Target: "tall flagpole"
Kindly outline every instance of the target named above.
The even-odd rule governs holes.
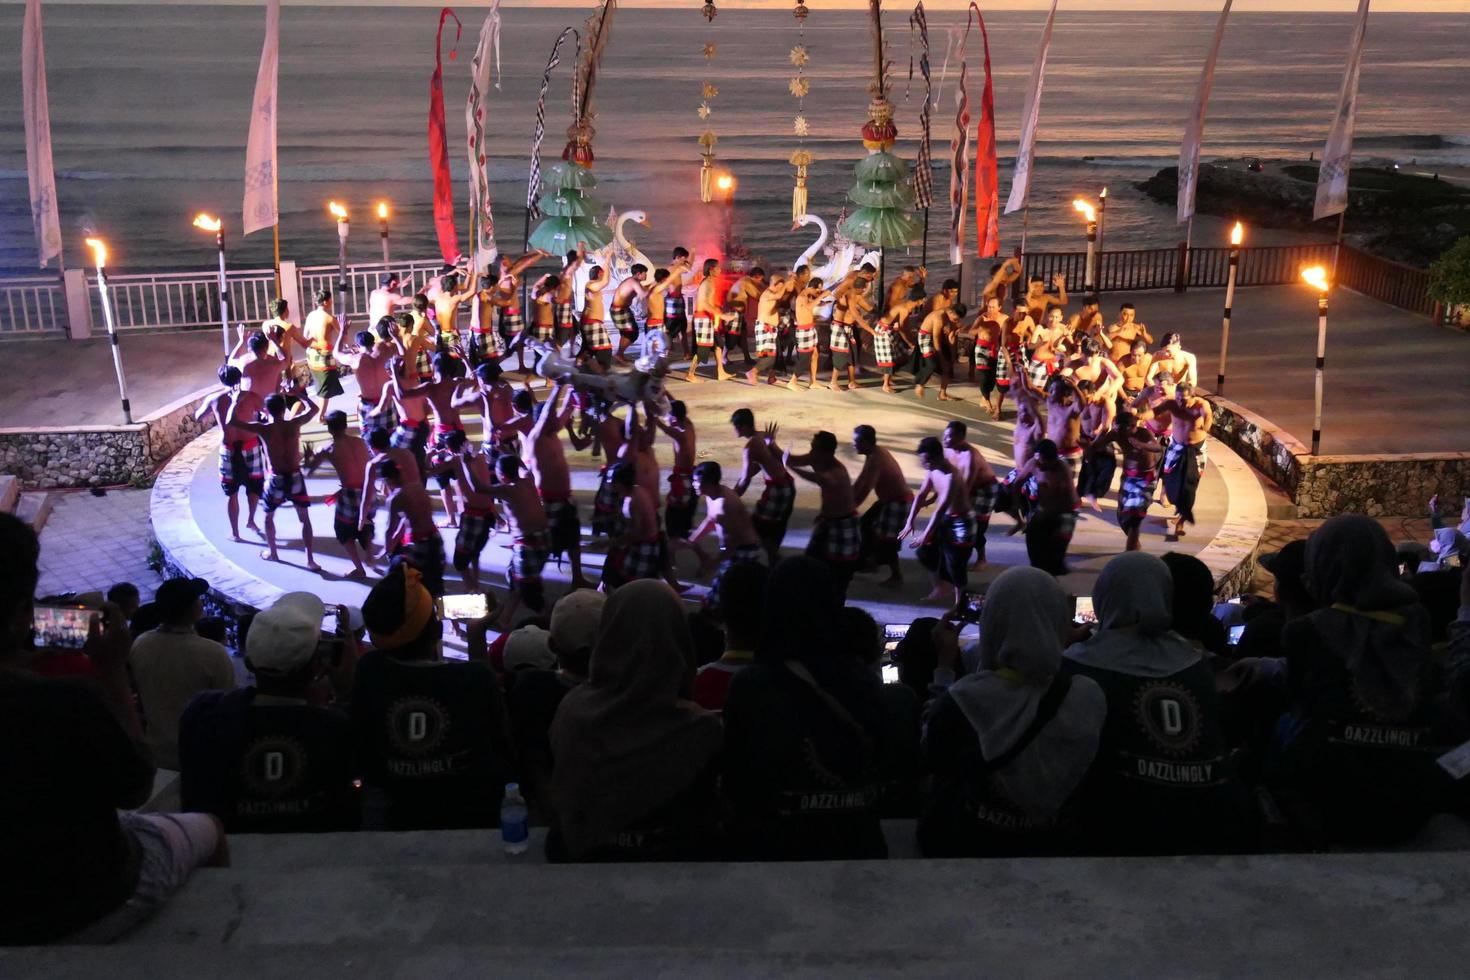
[[[280,266],[278,170],[277,146],[279,35],[280,0],[267,0],[265,30],[253,99],[246,153],[242,210],[242,236],[270,227],[272,231],[275,281],[277,297],[283,293]]]
[[[1333,257],[1334,282],[1340,256],[1345,222],[1345,213],[1349,204],[1349,188],[1358,88],[1370,0],[1360,0],[1348,57],[1332,127],[1323,151],[1314,207],[1313,221],[1336,214],[1339,218]]]
[[[1035,61],[1031,72],[1023,115],[1011,189],[1004,213],[1009,214],[1019,210],[1023,211],[1022,251],[1024,259],[1029,221],[1029,185],[1034,162],[1034,148],[1050,42],[1052,37],[1058,0],[1052,0]]]

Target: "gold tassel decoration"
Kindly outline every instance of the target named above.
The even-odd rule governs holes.
[[[702,163],[700,173],[700,194],[702,203],[708,203],[712,202],[713,180],[713,168],[715,160],[715,153],[714,148],[717,142],[717,137],[713,131],[706,130],[699,138],[699,143],[702,148]]]
[[[795,182],[792,201],[792,218],[794,226],[807,212],[808,198],[807,182],[808,167],[812,160],[811,154],[804,150],[797,150],[790,156],[790,163],[796,167]]]

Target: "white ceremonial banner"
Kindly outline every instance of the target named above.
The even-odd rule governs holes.
[[[242,216],[242,235],[275,226],[279,219],[277,151],[277,113],[280,0],[268,0],[266,10],[266,28],[256,82],[246,154]]]
[[[477,275],[495,260],[497,251],[487,169],[486,140],[486,102],[491,84],[491,63],[492,54],[499,79],[501,21],[500,0],[494,0],[482,27],[471,65],[471,83],[466,105],[466,122],[469,163],[470,204],[474,255],[472,267]]]
[[[1044,82],[1044,76],[1053,29],[1058,0],[1052,0],[1049,14],[1045,25],[1039,50],[1030,77],[1011,189],[1004,213],[1009,214],[1022,209],[1026,204],[1029,191],[1029,183],[1034,160],[1034,147]]]
[[[1348,205],[1348,190],[1359,80],[1370,0],[1360,0],[1351,45],[1332,128],[1324,148],[1315,199],[1314,221],[1344,212]]]
[[[22,44],[22,77],[23,111],[30,204],[39,257],[39,266],[44,268],[52,257],[61,257],[62,246],[52,154],[40,0],[27,0],[24,18]]]
[[[1178,164],[1177,223],[1184,224],[1194,215],[1199,164],[1208,105],[1219,52],[1233,0],[1225,0],[1216,28],[1212,45],[1201,75],[1195,96],[1192,113],[1187,121]]]

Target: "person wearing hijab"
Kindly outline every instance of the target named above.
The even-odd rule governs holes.
[[[1011,567],[991,583],[980,618],[980,669],[959,679],[936,701],[924,727],[923,754],[932,779],[917,828],[924,856],[987,856],[1065,853],[1074,847],[1077,835],[1068,803],[1075,797],[1098,750],[1108,704],[1102,690],[1092,679],[1062,672],[1062,651],[1070,629],[1070,600],[1052,575],[1032,567]]]
[[[1177,552],[1169,552],[1162,559],[1170,571],[1174,589],[1173,630],[1214,656],[1229,656],[1228,634],[1223,624],[1214,615],[1214,578],[1207,565],[1195,556]]]
[[[1255,805],[1239,777],[1224,738],[1213,673],[1199,649],[1173,630],[1173,583],[1168,566],[1156,556],[1133,551],[1111,559],[1098,577],[1094,592],[1098,632],[1065,650],[1066,666],[1071,672],[1095,680],[1107,697],[1107,716],[1099,750],[1087,779],[1079,815],[1093,853],[1158,854],[1240,851],[1255,844]]]
[[[1396,577],[1396,549],[1377,521],[1358,515],[1343,515],[1327,521],[1307,539],[1304,583],[1320,608],[1287,624],[1283,636],[1293,708],[1278,727],[1267,773],[1270,785],[1290,802],[1308,804],[1328,840],[1359,844],[1390,844],[1412,835],[1437,807],[1450,784],[1433,760],[1467,737],[1444,702],[1442,677],[1431,656],[1428,618],[1411,587]]]
[[[733,813],[732,844],[738,856],[769,860],[882,859],[888,853],[879,821],[878,782],[887,766],[886,716],[879,678],[861,662],[859,653],[845,648],[840,618],[842,605],[836,580],[827,565],[805,556],[784,559],[771,570],[767,585],[765,617],[753,664],[734,677],[725,703],[726,747],[724,786]]]
[[[613,591],[605,605],[586,683],[566,693],[550,730],[554,762],[550,791],[556,815],[546,848],[549,860],[681,860],[715,856],[719,853],[716,775],[723,734],[719,717],[683,697],[692,667],[693,641],[679,596],[664,582],[649,579],[633,581]]]

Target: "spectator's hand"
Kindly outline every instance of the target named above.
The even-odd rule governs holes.
[[[1218,692],[1227,693],[1249,689],[1265,681],[1272,673],[1264,658],[1249,657],[1238,660],[1231,664],[1222,671],[1216,674],[1215,685]]]
[[[1085,623],[1081,624],[1073,623],[1071,627],[1067,641],[1069,645],[1084,642],[1090,638],[1095,631],[1096,625],[1092,623]]]
[[[954,672],[960,656],[958,639],[959,631],[956,624],[946,619],[940,619],[931,630],[931,639],[935,647],[937,659],[937,669]]]

